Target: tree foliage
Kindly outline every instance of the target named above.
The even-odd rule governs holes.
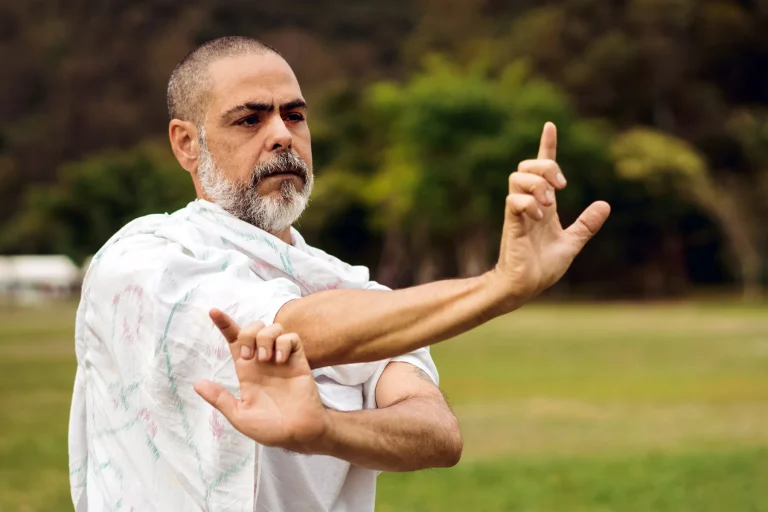
[[[569,189],[558,198],[566,224],[592,199],[606,199],[613,205],[613,217],[568,275],[564,285],[580,289],[587,281],[598,293],[667,294],[686,289],[690,283],[727,283],[737,279],[753,296],[766,281],[768,202],[768,10],[765,3],[736,0],[566,0],[501,2],[496,0],[379,0],[265,3],[236,0],[175,2],[152,0],[106,2],[96,7],[44,0],[9,4],[0,8],[0,51],[6,78],[0,85],[0,247],[9,252],[65,252],[79,258],[93,251],[127,220],[148,211],[169,211],[192,195],[188,177],[153,143],[166,133],[165,84],[174,65],[200,41],[223,35],[250,34],[276,46],[293,66],[310,102],[317,180],[313,200],[300,225],[311,241],[346,259],[371,265],[384,282],[401,285],[441,276],[475,274],[492,263],[508,175],[521,159],[533,157],[543,121],[554,120],[560,129],[560,161],[569,179]]]
[[[79,262],[93,254],[119,229],[138,216],[154,213],[171,212],[183,206],[195,197],[191,179],[178,165],[166,146],[155,143],[145,143],[127,151],[109,151],[78,162],[66,164],[60,169],[58,179],[54,185],[41,185],[32,187],[26,192],[18,219],[0,241],[4,245],[17,251],[65,253]]]

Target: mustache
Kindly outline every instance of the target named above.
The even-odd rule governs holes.
[[[277,154],[273,159],[268,162],[258,164],[253,170],[251,182],[252,187],[256,187],[261,181],[274,174],[287,173],[294,174],[300,177],[305,185],[309,178],[309,170],[307,165],[301,157],[291,151],[284,151]]]

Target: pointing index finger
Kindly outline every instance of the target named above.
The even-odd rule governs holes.
[[[555,125],[551,122],[547,122],[544,126],[542,133],[538,155],[538,159],[543,159],[556,160],[557,148],[557,130]]]
[[[224,336],[228,343],[233,343],[237,340],[240,330],[239,326],[224,312],[218,309],[213,309],[208,313],[211,319]]]

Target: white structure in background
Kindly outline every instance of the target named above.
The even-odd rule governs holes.
[[[25,255],[21,256],[0,256],[0,293],[25,302],[38,300],[46,298],[69,297],[77,292],[82,282],[82,271],[67,256],[59,255]]]
[[[0,294],[7,294],[14,282],[14,275],[13,266],[9,258],[0,256]]]

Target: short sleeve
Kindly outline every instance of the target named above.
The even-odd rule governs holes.
[[[204,310],[207,324],[207,312],[212,308],[218,308],[228,313],[240,325],[257,321],[261,321],[268,325],[274,322],[274,318],[285,303],[301,297],[301,291],[295,283],[285,278],[280,278],[264,281],[249,270],[250,261],[245,255],[230,251],[219,251],[203,261],[188,254],[180,246],[170,245],[164,255],[164,263],[154,287],[157,306],[170,314],[172,310],[194,311]]]
[[[405,362],[413,365],[425,372],[432,380],[436,386],[439,386],[439,376],[437,368],[431,356],[430,349],[429,347],[424,347],[404,355],[392,358],[391,362]]]
[[[439,376],[437,368],[431,356],[430,347],[424,347],[411,352],[379,363],[375,371],[365,383],[363,388],[364,394],[364,408],[376,408],[376,387],[383,372],[389,362],[403,362],[411,364],[425,372],[432,380],[436,386],[439,385]],[[368,290],[385,291],[391,291],[390,288],[375,281],[369,281],[364,288]]]
[[[391,362],[402,362],[411,364],[425,372],[432,380],[436,386],[439,385],[439,377],[437,369],[431,357],[429,347],[424,347],[403,355],[384,361],[378,363],[376,370],[368,380],[363,384],[364,404],[364,408],[369,409],[377,408],[376,399],[376,387],[380,378],[386,367]]]

